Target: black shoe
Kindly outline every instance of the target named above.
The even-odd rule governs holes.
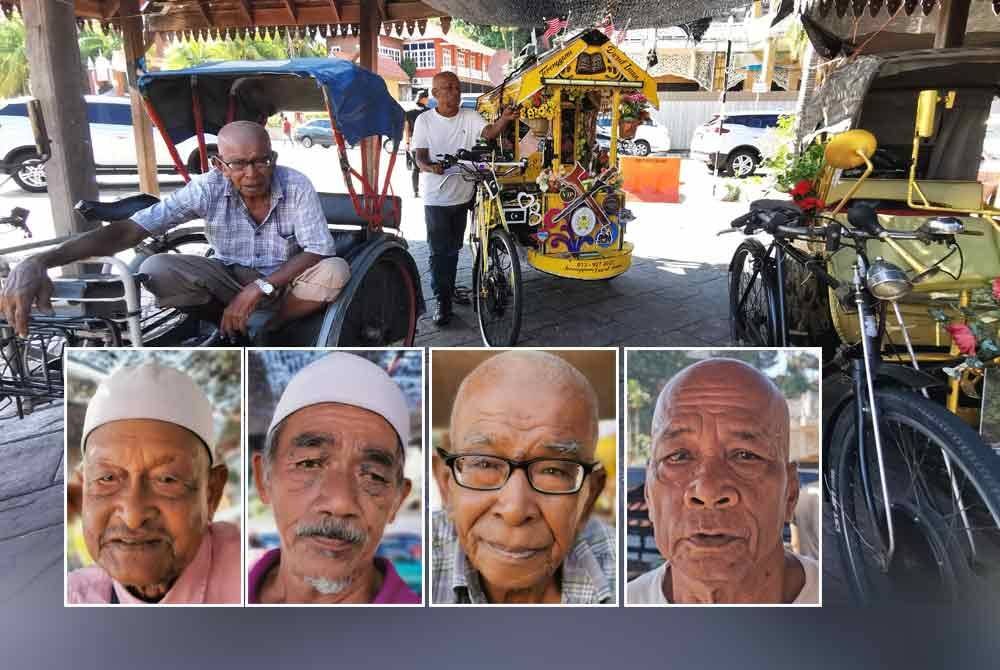
[[[440,326],[446,325],[450,322],[452,315],[452,307],[450,303],[439,301],[433,319],[434,324]]]
[[[471,301],[470,292],[468,288],[463,286],[456,286],[453,290],[452,299],[454,303],[465,306],[470,305]]]

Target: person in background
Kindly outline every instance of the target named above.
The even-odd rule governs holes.
[[[428,110],[427,104],[429,96],[427,90],[420,90],[416,99],[417,108],[405,112],[405,136],[407,159],[407,164],[411,171],[411,178],[414,197],[419,197],[419,183],[420,169],[411,151],[411,143],[414,127],[417,117]]]
[[[292,125],[290,120],[282,113],[280,118],[281,118],[282,131],[285,138],[286,143],[291,144],[293,143],[292,135],[291,133],[292,129]]]

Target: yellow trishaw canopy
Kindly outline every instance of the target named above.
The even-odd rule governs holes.
[[[547,86],[577,86],[619,88],[625,93],[641,92],[652,107],[658,108],[656,81],[622,51],[601,31],[592,29],[581,33],[566,43],[564,47],[544,53],[537,62],[504,84],[489,91],[478,99],[477,110],[484,115],[496,115],[501,90],[504,104],[520,104]]]

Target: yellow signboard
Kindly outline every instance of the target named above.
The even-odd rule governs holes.
[[[631,243],[625,242],[621,250],[610,250],[588,258],[575,257],[570,254],[546,255],[532,249],[527,249],[527,259],[529,264],[540,271],[560,277],[587,280],[599,280],[615,277],[625,272],[630,266],[633,247]]]

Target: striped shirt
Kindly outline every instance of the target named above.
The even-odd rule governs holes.
[[[319,197],[308,178],[298,171],[282,166],[275,166],[272,177],[270,210],[260,225],[256,223],[231,181],[217,168],[193,177],[189,183],[150,207],[134,214],[130,219],[154,235],[161,235],[177,225],[197,219],[204,219],[208,242],[214,250],[215,258],[228,265],[239,265],[255,269],[267,276],[292,257],[303,251],[326,257],[335,255],[335,245],[327,226]]]
[[[615,539],[613,530],[603,523],[592,517],[578,534],[561,567],[561,602],[566,604],[616,603],[615,568]],[[464,553],[453,523],[444,511],[434,512],[432,534],[432,588],[434,604],[485,604],[489,602],[480,582],[479,576]]]

